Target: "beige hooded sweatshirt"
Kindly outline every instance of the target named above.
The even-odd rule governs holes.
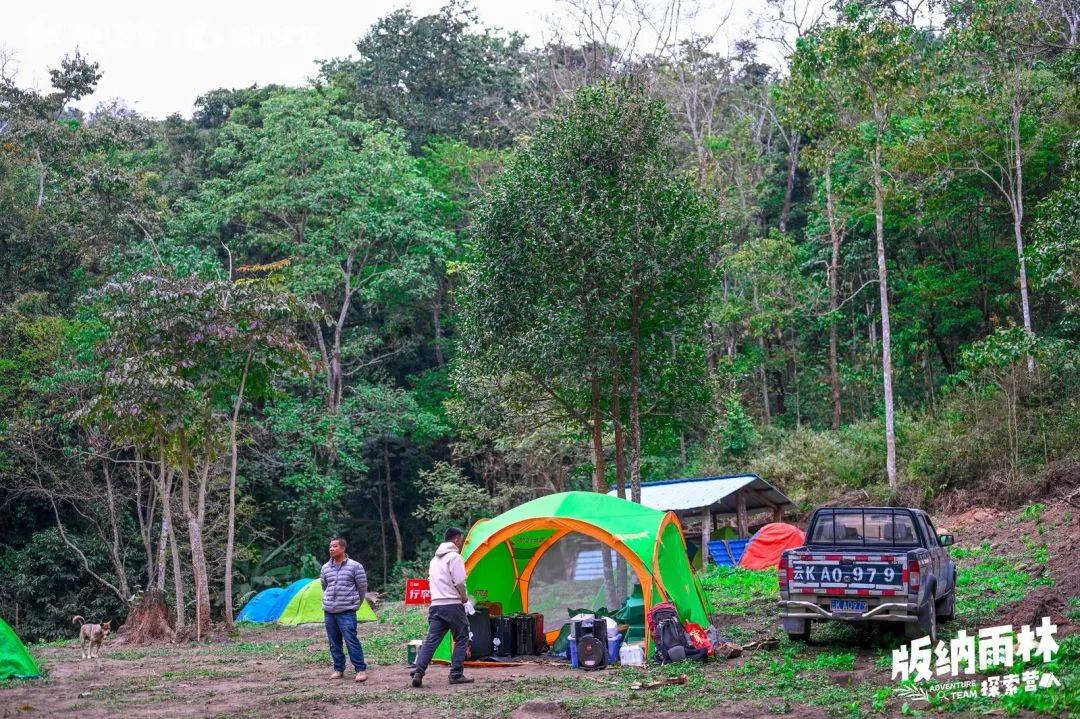
[[[444,542],[438,548],[429,565],[429,586],[432,606],[462,604],[462,600],[456,586],[466,584],[466,574],[464,562],[456,545],[452,542]]]

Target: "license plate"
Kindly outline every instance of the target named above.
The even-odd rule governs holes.
[[[827,563],[820,564],[797,562],[793,566],[794,572],[793,583],[801,585],[827,585],[852,584],[867,587],[881,586],[888,587],[901,587],[903,578],[902,565],[894,563],[860,562],[849,566]]]
[[[867,600],[833,599],[830,603],[830,608],[833,613],[839,613],[862,614],[867,611]]]

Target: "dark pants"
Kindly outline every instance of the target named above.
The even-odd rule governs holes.
[[[334,671],[343,672],[346,665],[344,652],[342,646],[343,639],[348,651],[349,657],[357,672],[366,671],[366,665],[362,646],[357,636],[357,626],[356,611],[352,610],[339,613],[324,612],[324,622],[329,642],[330,651],[333,661]]]
[[[453,638],[453,649],[450,673],[451,678],[463,676],[464,665],[469,637],[469,624],[468,617],[462,604],[434,605],[429,608],[429,630],[416,659],[414,673],[422,676],[426,671],[436,650],[447,633],[451,631]]]

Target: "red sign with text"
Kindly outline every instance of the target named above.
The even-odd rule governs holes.
[[[407,579],[405,595],[405,605],[422,605],[430,603],[430,596],[429,579]]]

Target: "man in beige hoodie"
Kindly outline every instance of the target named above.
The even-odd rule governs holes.
[[[416,658],[415,667],[411,674],[413,687],[420,688],[425,673],[437,648],[447,633],[451,631],[453,638],[453,647],[449,684],[468,684],[474,681],[470,678],[466,678],[463,673],[469,635],[469,623],[466,608],[468,601],[465,566],[460,551],[464,543],[464,534],[461,529],[451,528],[446,531],[443,542],[438,548],[429,565],[429,584],[431,600],[429,612],[429,631]]]

